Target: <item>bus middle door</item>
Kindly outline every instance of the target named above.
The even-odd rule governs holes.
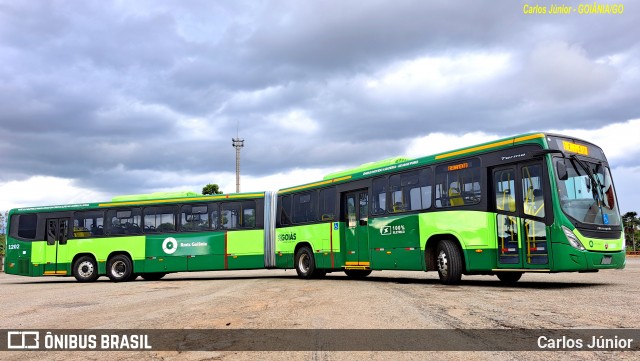
[[[70,218],[50,218],[46,220],[46,253],[46,262],[44,270],[44,275],[67,275],[67,265],[60,262],[66,262],[67,256],[67,243],[70,231],[69,227],[70,223]]]
[[[357,191],[346,193],[343,197],[343,206],[345,210],[346,220],[345,240],[346,252],[345,265],[347,269],[368,269],[370,265],[369,256],[368,215],[368,189],[363,189]]]

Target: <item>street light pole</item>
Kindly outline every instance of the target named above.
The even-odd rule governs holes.
[[[241,149],[244,145],[244,139],[242,139],[238,137],[234,138],[232,138],[232,144],[233,146],[236,150],[236,193],[240,193],[240,151]]]

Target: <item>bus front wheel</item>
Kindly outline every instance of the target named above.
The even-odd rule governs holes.
[[[122,282],[126,281],[130,279],[132,274],[132,263],[130,259],[125,255],[119,254],[110,258],[107,264],[107,274],[111,281],[116,282]]]
[[[81,256],[74,262],[73,266],[72,273],[78,282],[91,282],[95,281],[98,277],[98,267],[96,261],[92,257],[88,256]]]
[[[437,247],[437,268],[440,280],[444,284],[455,284],[460,282],[463,271],[463,262],[461,254],[456,244],[450,240],[441,240]]]

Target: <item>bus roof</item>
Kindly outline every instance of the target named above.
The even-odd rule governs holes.
[[[476,145],[436,154],[413,159],[403,158],[399,157],[391,158],[378,162],[367,163],[363,165],[347,170],[332,173],[328,175],[321,181],[283,189],[278,193],[287,193],[299,190],[330,185],[329,184],[364,178],[378,174],[384,174],[404,168],[409,169],[450,159],[452,160],[463,156],[467,156],[524,144],[537,144],[543,147],[547,146],[544,133],[526,133]],[[399,160],[395,163],[391,160]]]
[[[18,208],[11,210],[11,213],[53,212],[62,211],[69,211],[93,209],[107,207],[116,207],[123,206],[161,204],[200,202],[228,200],[256,199],[264,197],[264,192],[242,193],[223,194],[213,195],[203,195],[193,192],[158,192],[149,194],[121,196],[114,197],[112,201],[95,203],[87,203],[63,205],[55,205]]]
[[[112,198],[112,202],[134,201],[139,200],[167,199],[176,198],[193,197],[198,196],[202,196],[202,194],[190,191],[182,191],[178,192],[157,192],[146,194],[126,195],[116,196]]]

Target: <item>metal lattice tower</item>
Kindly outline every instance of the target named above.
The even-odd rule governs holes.
[[[241,149],[244,145],[244,139],[242,139],[238,137],[234,138],[232,138],[232,144],[233,146],[236,150],[236,193],[240,193],[240,151]]]

